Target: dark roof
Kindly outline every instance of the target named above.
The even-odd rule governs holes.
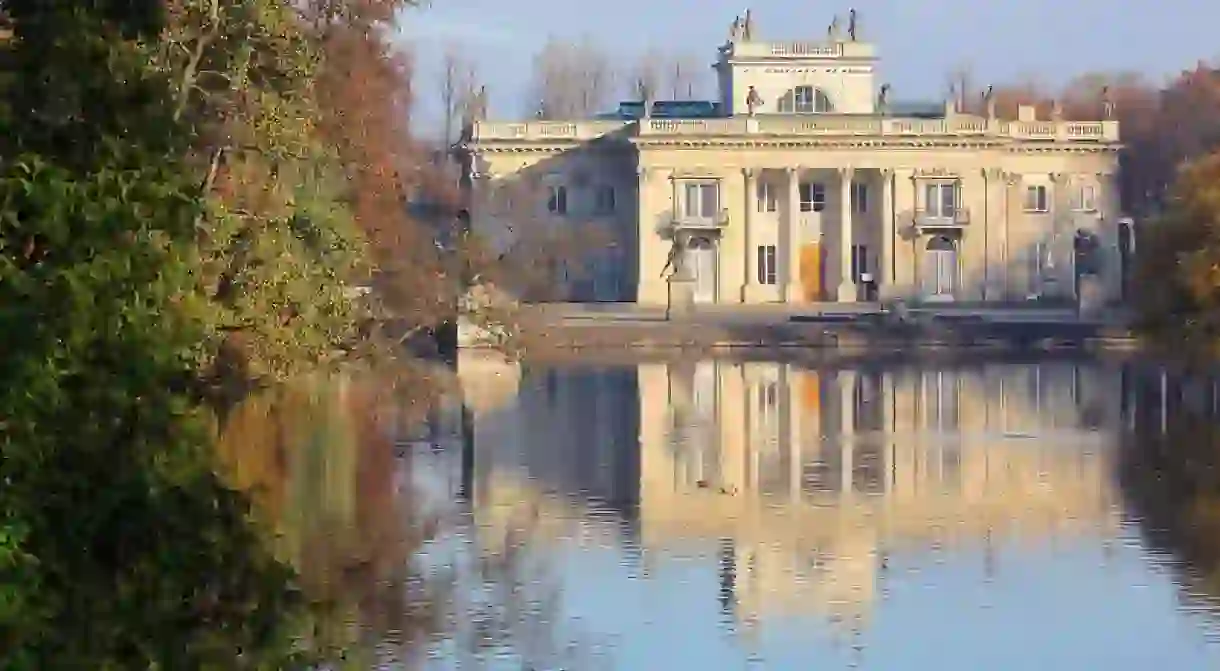
[[[727,116],[723,107],[719,102],[694,100],[653,101],[651,118],[711,118]],[[889,104],[885,116],[924,118],[942,118],[946,115],[944,102],[910,101],[897,101]],[[643,118],[644,103],[640,101],[624,101],[619,103],[618,110],[596,115],[595,119],[628,120]],[[859,116],[872,116],[863,113]]]
[[[662,100],[652,102],[651,116],[655,118],[705,118],[723,116],[720,103],[698,100]],[[640,101],[624,101],[619,103],[617,111],[596,115],[600,119],[638,119],[644,116],[644,103]]]

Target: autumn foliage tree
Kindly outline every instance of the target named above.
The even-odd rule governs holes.
[[[0,307],[0,559],[0,668],[292,668],[306,663],[309,617],[290,568],[272,555],[249,515],[249,500],[218,477],[213,465],[204,390],[217,378],[248,382],[281,379],[331,362],[363,344],[394,313],[422,320],[438,299],[432,247],[404,215],[402,174],[412,155],[405,111],[408,71],[386,37],[394,14],[406,3],[370,0],[280,2],[276,0],[1,0],[6,33],[0,37]],[[369,283],[380,290],[364,301],[351,290]]]

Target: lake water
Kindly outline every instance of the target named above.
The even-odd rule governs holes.
[[[345,461],[323,441],[306,441],[276,502],[299,529],[288,553],[330,578],[315,581],[341,593],[359,593],[346,623],[371,650],[368,667],[551,669],[1197,669],[1220,668],[1220,468],[1216,467],[1218,386],[1127,363],[1076,360],[841,363],[836,366],[728,359],[543,365],[470,357],[459,364],[465,412],[451,402],[422,421],[402,403],[381,403],[364,429],[348,436],[361,446]],[[320,392],[302,417],[315,419],[334,405]],[[356,555],[364,575],[351,576],[343,557]],[[350,402],[331,424],[352,423]],[[402,615],[427,599],[427,613]]]

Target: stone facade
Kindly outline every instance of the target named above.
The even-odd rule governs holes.
[[[465,144],[475,190],[490,192],[523,183],[541,191],[531,217],[561,230],[594,223],[610,237],[601,241],[585,272],[583,299],[666,304],[675,255],[684,274],[693,279],[695,303],[727,304],[844,302],[892,298],[933,301],[1010,301],[1041,297],[1076,298],[1111,302],[1121,299],[1124,256],[1119,252],[1120,218],[1116,178],[1119,137],[1118,121],[1071,121],[1037,118],[1032,108],[1022,108],[1017,119],[962,113],[954,101],[933,114],[896,115],[875,81],[876,55],[873,45],[831,36],[824,42],[730,41],[718,50],[719,116],[514,122],[473,122]],[[521,225],[506,226],[501,216],[474,208],[477,226],[503,239],[510,228],[520,235]]]

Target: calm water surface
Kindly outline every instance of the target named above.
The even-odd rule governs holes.
[[[367,645],[369,668],[772,669],[1220,669],[1220,469],[1216,469],[1218,386],[1128,365],[1074,361],[814,367],[791,363],[722,360],[547,366],[471,358],[460,363],[465,412],[452,403],[423,416],[418,404],[378,401],[376,413],[334,401],[335,390],[314,392],[307,410],[273,423],[303,432],[294,446],[276,437],[281,492],[268,496],[297,530],[287,544],[318,585],[354,598],[340,628]],[[267,492],[245,457],[246,484]],[[329,416],[330,433],[302,428]],[[348,453],[332,446],[346,425]],[[254,427],[235,431],[248,444]]]

